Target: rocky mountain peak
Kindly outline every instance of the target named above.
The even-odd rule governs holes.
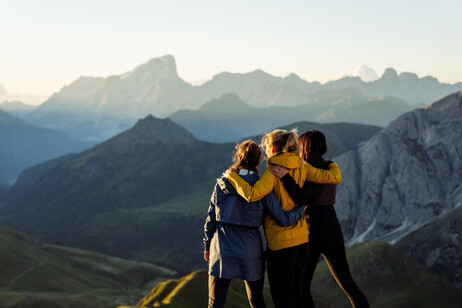
[[[147,62],[137,67],[133,70],[125,74],[120,76],[121,79],[125,79],[134,78],[140,80],[144,80],[155,81],[161,79],[167,79],[178,78],[176,64],[174,57],[170,55],[166,55],[159,58],[154,58]]]
[[[388,80],[392,80],[397,78],[398,76],[397,71],[395,69],[391,68],[387,68],[382,75],[381,79]]]

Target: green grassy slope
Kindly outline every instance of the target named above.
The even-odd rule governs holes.
[[[430,307],[460,307],[462,300],[462,292],[441,277],[431,273],[428,269],[420,265],[415,261],[407,256],[397,248],[388,244],[376,242],[366,242],[353,247],[346,252],[352,274],[357,284],[369,300],[371,307],[377,308],[408,307],[417,307],[421,308]],[[312,291],[313,295],[332,307],[351,307],[347,297],[336,283],[324,261],[318,265],[312,285]]]
[[[176,308],[193,307],[206,307],[208,298],[208,276],[206,270],[200,270],[192,273],[179,279],[162,282],[155,286],[152,291],[139,301],[135,308],[161,307]],[[242,307],[249,307],[247,296],[243,282],[239,280],[233,280],[228,290],[225,307],[233,308]],[[264,294],[266,307],[270,308],[274,307],[271,296],[268,283],[264,288]],[[329,308],[318,301],[317,301],[317,308]]]
[[[428,269],[418,264],[395,247],[388,244],[376,242],[367,242],[356,246],[346,251],[353,277],[370,302],[371,307],[382,308],[417,307],[421,308],[430,307],[459,307],[462,302],[462,292],[451,285],[441,277],[430,273]],[[205,307],[207,302],[207,274],[206,270],[199,270],[179,279],[162,282],[155,286],[152,291],[139,301],[136,308],[160,307]],[[312,286],[312,290],[317,308],[336,307],[352,307],[346,296],[341,290],[323,261],[317,268]],[[249,307],[242,281],[234,280],[231,285],[228,293],[226,307]],[[265,284],[265,300],[268,307],[273,307],[268,284]]]
[[[114,307],[119,304],[132,304],[137,301],[144,292],[153,282],[171,277],[175,271],[148,263],[135,262],[86,251],[53,245],[46,245],[22,233],[6,228],[0,227],[0,307],[4,308],[17,307],[93,307],[97,308],[106,307]]]

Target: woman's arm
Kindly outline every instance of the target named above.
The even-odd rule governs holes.
[[[330,163],[328,167],[330,170],[325,170],[316,168],[308,164],[303,164],[303,168],[305,168],[307,176],[306,181],[323,184],[338,184],[342,181],[340,169],[336,163]]]
[[[270,170],[272,174],[279,178],[282,182],[289,195],[296,204],[300,206],[303,205],[307,205],[309,202],[312,194],[311,190],[306,182],[302,189],[289,174],[286,168],[277,165],[271,167]]]
[[[265,196],[269,194],[273,189],[277,180],[275,176],[267,169],[263,174],[259,180],[252,186],[251,186],[236,173],[230,173],[228,176],[228,182],[235,188],[239,195],[243,197],[246,201],[251,202],[257,201],[261,199]]]
[[[217,202],[217,184],[212,195],[210,200],[210,204],[207,215],[206,221],[204,227],[204,233],[205,235],[203,239],[204,243],[204,251],[207,252],[210,250],[210,244],[216,229],[218,222],[216,221],[215,210],[215,206]],[[205,257],[205,252],[204,254],[204,259]]]
[[[300,219],[304,216],[304,209],[302,206],[296,207],[290,211],[283,210],[276,197],[272,192],[263,198],[263,204],[265,208],[275,220],[277,224],[284,227],[292,225],[296,223]]]

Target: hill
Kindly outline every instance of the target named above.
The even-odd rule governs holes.
[[[20,307],[24,308],[57,307],[82,307],[95,308],[114,307],[119,304],[132,305],[143,295],[145,289],[157,281],[171,277],[175,272],[166,268],[147,263],[134,262],[82,250],[53,245],[46,245],[22,233],[13,230],[0,227],[0,298],[1,308],[7,308]]]
[[[459,307],[462,302],[462,292],[440,277],[432,273],[426,268],[416,262],[394,246],[378,242],[366,242],[350,248],[347,252],[351,273],[360,288],[366,296],[371,306],[376,308],[411,307],[427,308],[434,307]],[[312,286],[312,295],[334,308],[352,307],[348,298],[338,286],[324,261],[322,261],[316,270]]]
[[[148,116],[129,130],[91,149],[57,162],[50,162],[48,166],[41,165],[24,172],[8,196],[8,202],[0,210],[3,214],[0,220],[4,224],[34,235],[42,240],[133,259],[168,262],[176,267],[195,268],[203,266],[200,256],[201,250],[202,226],[215,180],[231,163],[233,144],[213,144],[200,141],[184,129],[168,119],[163,120]]]
[[[462,300],[462,291],[458,290],[440,277],[434,274],[405,255],[397,248],[388,244],[375,242],[369,242],[360,244],[348,250],[347,253],[353,277],[367,297],[372,307],[380,308],[417,307],[458,307]],[[192,273],[177,280],[171,280],[160,283],[153,288],[151,292],[139,301],[135,308],[160,307],[203,307],[207,305],[207,273],[204,269]],[[316,307],[322,308],[333,307],[338,308],[351,306],[346,295],[341,291],[323,260],[318,267],[315,274],[312,291],[316,299]],[[233,280],[227,298],[227,307],[248,307],[244,286],[241,281]],[[268,285],[265,285],[265,300],[267,307],[273,307]]]
[[[31,166],[62,155],[74,152],[79,152],[90,147],[94,143],[76,141],[61,132],[32,125],[17,118],[0,109],[0,186],[6,187],[12,185],[22,170]]]

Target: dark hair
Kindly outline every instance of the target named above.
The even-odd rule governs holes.
[[[317,130],[312,130],[299,135],[298,142],[301,148],[301,158],[312,165],[316,165],[320,163],[323,155],[327,152],[327,148],[326,139],[323,133]]]
[[[245,169],[252,170],[258,173],[258,167],[260,163],[261,155],[261,151],[258,145],[254,141],[250,140],[246,140],[241,143],[236,145],[236,152],[234,155],[233,160],[234,164],[233,167],[239,169]]]

